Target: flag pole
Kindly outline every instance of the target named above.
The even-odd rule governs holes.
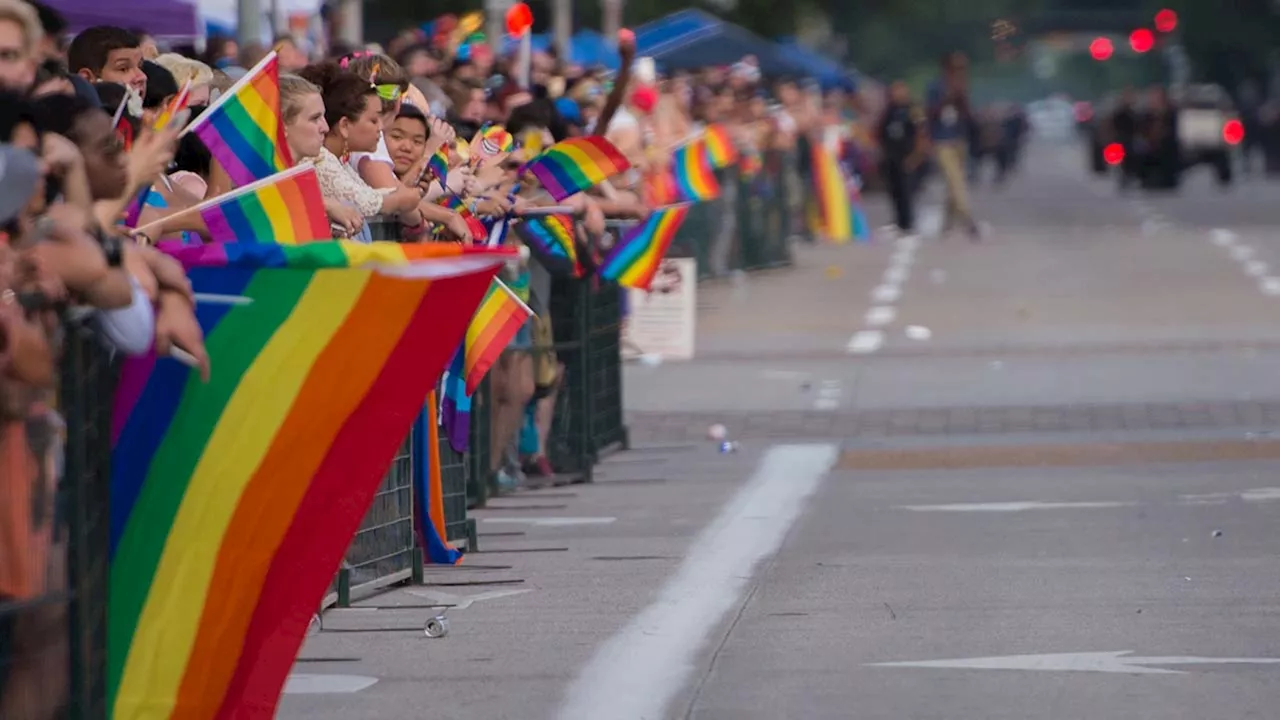
[[[274,50],[270,52],[225,92],[221,93],[217,99],[197,118],[193,121],[180,133],[179,137],[182,137],[200,126],[210,118],[215,110],[219,108],[240,90],[253,80],[256,75],[271,61],[275,60],[277,56]]]

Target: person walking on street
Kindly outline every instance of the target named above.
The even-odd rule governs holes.
[[[905,82],[898,80],[891,85],[888,104],[878,130],[878,140],[882,152],[883,174],[895,213],[895,225],[903,236],[914,234],[914,186],[913,177],[922,159],[925,135],[922,111],[912,103],[909,89]]]
[[[981,240],[981,229],[972,214],[966,180],[967,138],[973,122],[968,95],[967,60],[963,53],[953,52],[943,57],[940,77],[930,86],[928,94],[928,117],[935,160],[945,185],[946,198],[944,219],[942,229],[943,234],[949,231],[957,221],[962,222],[973,241]]]
[[[1112,139],[1122,147],[1123,153],[1120,165],[1119,185],[1122,190],[1128,187],[1137,176],[1139,159],[1135,143],[1137,138],[1138,124],[1138,115],[1133,88],[1125,88],[1110,118]]]

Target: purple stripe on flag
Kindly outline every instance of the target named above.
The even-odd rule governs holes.
[[[209,231],[209,236],[212,242],[234,242],[236,237],[220,207],[214,206],[201,211],[201,215],[204,220]]]
[[[114,445],[128,420],[144,389],[156,363],[157,357],[154,350],[144,357],[138,358],[136,362],[124,362],[121,376],[116,391],[116,399],[113,410],[112,443]]]
[[[244,185],[259,180],[235,154],[212,123],[206,122],[194,131],[209,150],[213,157],[232,180],[238,185]]]

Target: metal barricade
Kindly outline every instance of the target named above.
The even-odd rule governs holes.
[[[19,585],[0,586],[0,717],[66,717],[82,720],[107,718],[106,649],[111,429],[111,401],[118,372],[107,349],[99,342],[89,316],[64,317],[63,350],[60,363],[57,414],[35,408],[26,421],[15,421],[0,428],[11,442],[34,454],[38,466],[33,477],[0,477],[0,525],[8,525],[8,532],[0,533],[0,542],[21,544],[0,550],[5,562],[17,561],[18,567],[6,567],[8,580]]]

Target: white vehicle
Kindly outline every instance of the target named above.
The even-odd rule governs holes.
[[[1183,169],[1206,163],[1214,167],[1218,182],[1225,187],[1233,181],[1232,148],[1243,141],[1243,128],[1230,97],[1219,85],[1188,85],[1171,93],[1171,99],[1178,109],[1177,126]]]

